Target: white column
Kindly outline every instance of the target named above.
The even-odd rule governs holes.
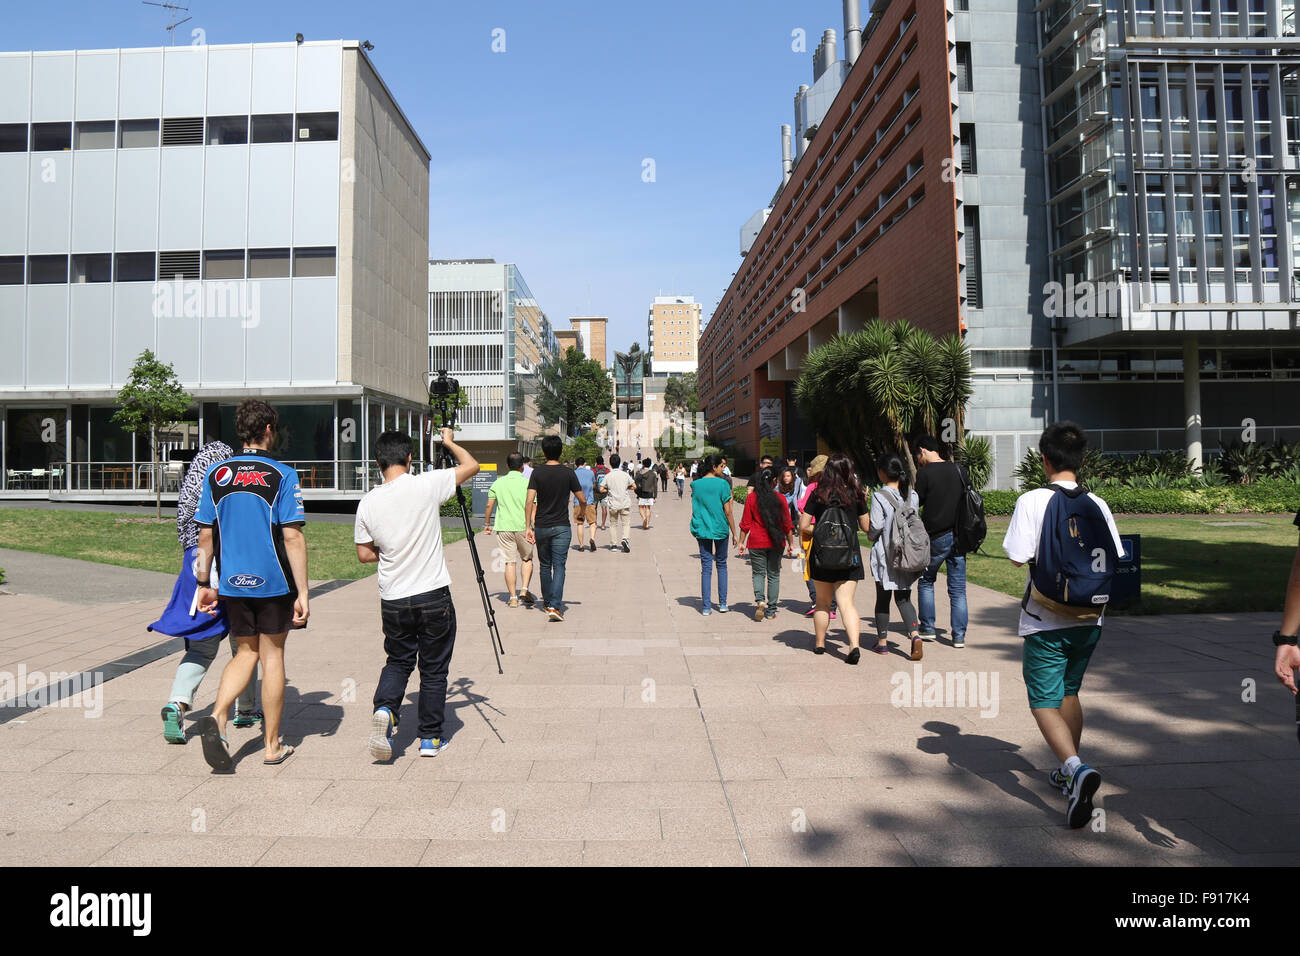
[[[1185,439],[1187,457],[1198,470],[1203,466],[1201,400],[1199,374],[1199,357],[1198,336],[1188,334],[1183,341],[1183,360]]]

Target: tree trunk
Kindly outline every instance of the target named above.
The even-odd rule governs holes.
[[[161,520],[161,482],[159,481],[158,466],[158,454],[156,436],[156,425],[151,423],[150,431],[151,443],[152,470],[151,479],[155,486],[156,519]]]

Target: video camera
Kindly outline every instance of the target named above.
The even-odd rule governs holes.
[[[460,391],[459,382],[454,378],[449,378],[445,370],[439,370],[431,381],[428,389],[430,404],[436,413],[436,428],[455,428],[457,412],[457,397]]]

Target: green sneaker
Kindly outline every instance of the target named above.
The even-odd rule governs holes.
[[[233,720],[233,726],[237,728],[246,728],[263,721],[264,717],[262,710],[254,710],[256,711],[238,712]]]
[[[186,738],[183,727],[183,712],[178,704],[170,702],[161,710],[161,715],[164,726],[164,738],[168,743],[179,744],[186,744]]]

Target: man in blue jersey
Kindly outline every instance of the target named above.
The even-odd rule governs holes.
[[[224,670],[212,716],[197,722],[206,761],[220,773],[233,769],[225,728],[231,705],[248,684],[260,660],[263,678],[262,692],[266,765],[282,764],[293,752],[293,747],[282,745],[279,736],[285,689],[284,646],[289,628],[305,626],[309,615],[306,544],[302,528],[306,518],[297,471],[268,456],[278,431],[278,413],[264,401],[248,398],[236,411],[236,432],[243,449],[239,455],[210,466],[205,476],[195,520],[199,527],[200,560],[196,572],[200,610],[208,611],[220,597],[225,603],[231,633],[239,650]],[[210,578],[215,554],[220,580]]]

